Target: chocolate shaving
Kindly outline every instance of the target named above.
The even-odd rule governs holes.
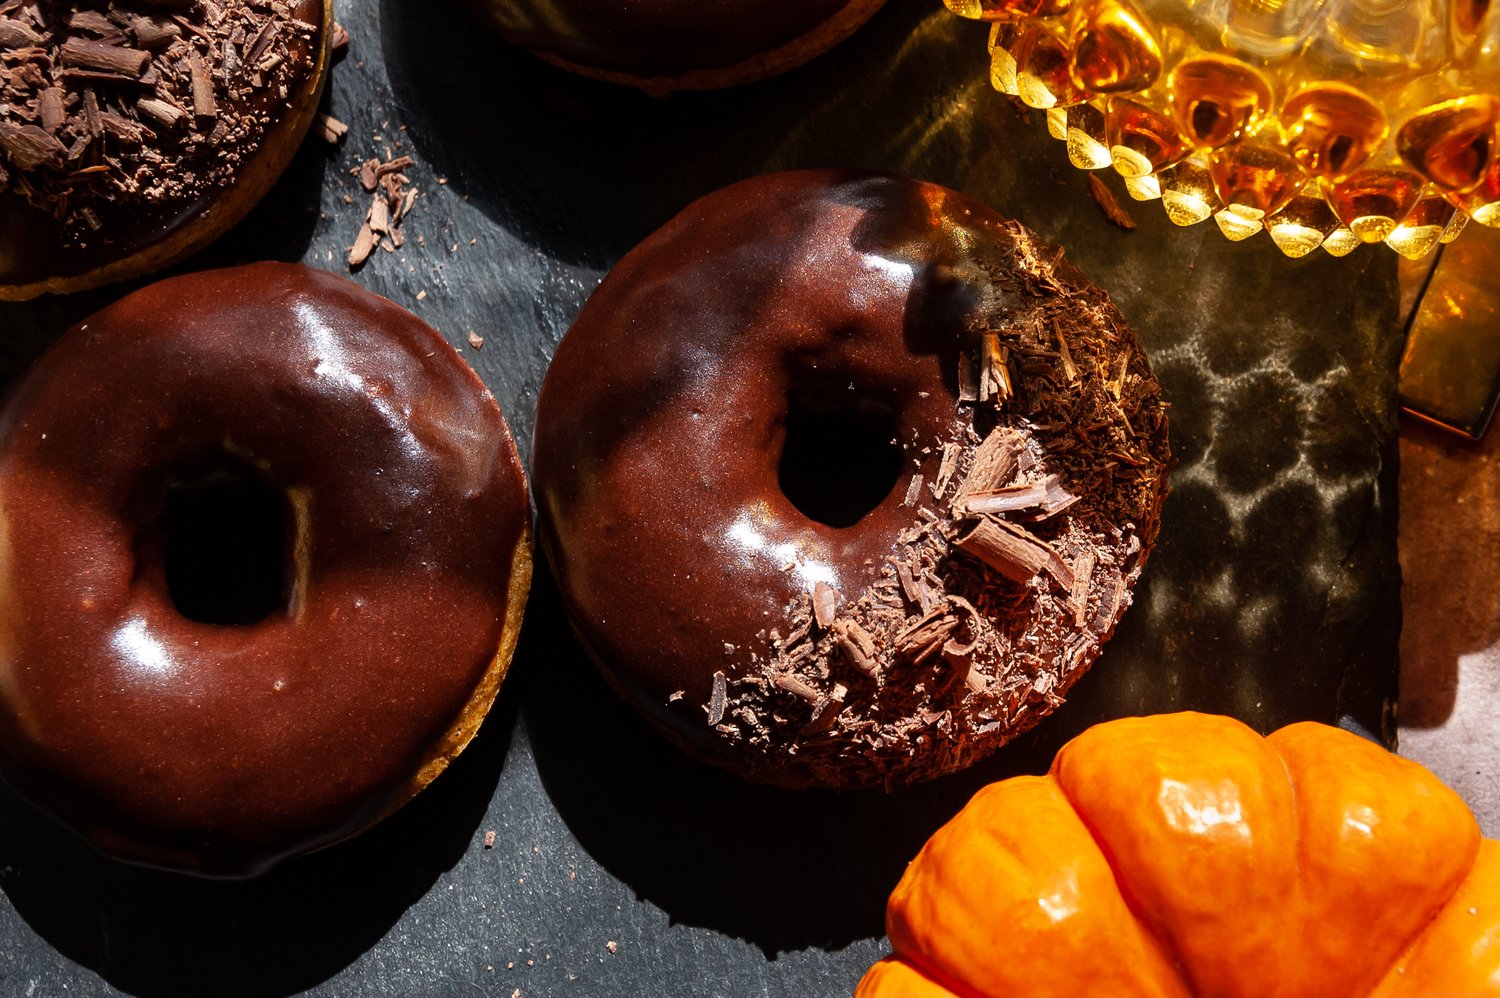
[[[90,33],[101,37],[114,34],[119,30],[118,26],[102,13],[90,10],[73,11],[68,18],[67,24],[69,28]]]
[[[1107,219],[1126,231],[1136,229],[1136,223],[1132,216],[1123,207],[1112,192],[1094,172],[1087,175],[1090,194],[1102,210]]]
[[[378,240],[368,220],[362,224],[348,257],[348,264],[351,269],[356,269],[364,264],[377,246]]]
[[[335,21],[332,25],[332,29],[330,37],[330,51],[336,54],[340,53],[347,48],[350,43],[350,34],[340,23]]]
[[[916,474],[910,479],[903,502],[906,507],[915,506],[920,496],[923,482],[923,478],[921,474]]]
[[[165,100],[143,98],[136,103],[137,110],[145,117],[168,128],[174,127],[181,123],[186,116],[186,112]]]
[[[1096,554],[1091,550],[1085,550],[1074,565],[1074,582],[1070,590],[1069,601],[1073,609],[1073,618],[1075,626],[1081,629],[1087,624],[1087,603],[1096,563]]]
[[[195,52],[190,52],[187,57],[190,75],[193,109],[194,116],[199,126],[203,127],[217,117],[217,107],[212,80],[199,55]]]
[[[1036,576],[1049,562],[1047,545],[1024,530],[1004,521],[989,517],[980,517],[965,531],[959,534],[954,541],[956,547],[983,562],[1012,581],[1024,583]]]
[[[846,655],[856,668],[867,676],[878,681],[881,675],[880,667],[874,656],[876,650],[874,642],[868,632],[857,622],[850,620],[838,620],[832,629],[838,646]]]
[[[64,90],[59,87],[49,87],[41,92],[38,98],[38,114],[42,128],[55,135],[66,121],[66,112],[64,104]]]
[[[140,77],[151,57],[148,52],[93,40],[74,37],[69,39],[62,45],[61,54],[63,61],[68,65],[118,74],[132,78]]]
[[[817,690],[799,677],[792,673],[783,672],[775,675],[772,680],[777,687],[792,693],[811,703],[817,703],[821,696]]]
[[[141,16],[134,19],[131,24],[131,30],[140,45],[150,51],[168,46],[182,36],[182,28],[175,22],[152,17]]]
[[[820,581],[815,584],[812,593],[812,604],[815,621],[820,628],[826,629],[832,625],[837,615],[838,595],[834,589],[824,582]]]
[[[24,24],[15,20],[0,18],[0,49],[22,49],[40,45],[43,40],[43,36]]]
[[[18,125],[0,120],[0,147],[14,166],[21,171],[31,171],[43,167],[59,168],[64,161],[66,149],[61,142],[45,129],[32,125]]]
[[[978,388],[978,401],[994,400],[995,404],[1003,404],[1011,398],[1014,391],[1009,369],[1008,351],[1000,342],[998,332],[985,332],[981,339],[980,374]]]
[[[1040,506],[1047,500],[1048,490],[1044,482],[1034,482],[1026,484],[962,494],[955,500],[954,507],[955,514],[961,516],[980,514],[991,514],[1022,510]]]
[[[960,484],[954,502],[955,506],[965,501],[969,495],[982,492],[989,492],[1008,485],[1016,474],[1021,456],[1025,451],[1024,441],[1015,431],[1001,427],[995,429],[985,438],[976,451],[969,469]]]
[[[725,672],[717,671],[713,675],[712,691],[708,715],[708,722],[711,727],[719,725],[724,717],[727,695],[727,685]]]
[[[320,113],[315,116],[314,122],[320,136],[325,142],[331,145],[337,145],[343,141],[349,130],[349,126],[343,122],[325,113]]]

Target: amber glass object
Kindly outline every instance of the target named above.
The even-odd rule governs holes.
[[[1340,257],[1364,243],[1382,242],[1412,260],[1455,238],[1469,219],[1500,228],[1500,158],[1495,154],[1500,116],[1500,9],[1480,0],[944,0],[953,13],[990,24],[990,78],[995,88],[1045,112],[1050,133],[1067,142],[1070,161],[1081,169],[1115,168],[1136,200],[1160,199],[1172,222],[1186,226],[1213,218],[1228,239],[1248,239],[1263,232],[1289,257],[1320,248]]]

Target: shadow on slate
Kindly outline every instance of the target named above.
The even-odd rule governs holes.
[[[477,738],[442,778],[401,811],[362,836],[277,867],[270,874],[250,881],[211,881],[108,861],[0,785],[0,888],[35,931],[57,949],[128,993],[162,996],[236,996],[289,995],[311,987],[336,974],[390,931],[408,907],[463,857],[497,782],[516,717],[516,698],[503,694]]]
[[[1184,231],[1168,224],[1158,204],[1124,201],[1140,227],[1127,233],[1107,222],[1035,112],[1025,115],[987,87],[982,29],[921,0],[894,0],[850,41],[799,71],[739,90],[658,100],[568,76],[494,40],[449,3],[339,4],[356,45],[335,71],[333,111],[354,129],[335,155],[310,142],[281,186],[241,227],[183,270],[270,256],[338,267],[358,224],[363,194],[339,171],[376,152],[368,136],[405,124],[418,161],[410,173],[424,192],[402,253],[373,260],[355,279],[422,314],[456,344],[477,327],[490,343],[467,356],[495,391],[526,453],[534,394],[553,344],[594,278],[695,196],[762,170],[808,166],[864,167],[914,175],[970,192],[1029,225],[1111,293],[1150,351],[1171,412],[1178,467],[1159,545],[1113,643],[1050,721],[970,771],[892,795],[795,793],[751,786],[679,755],[613,696],[573,640],[542,565],[510,681],[473,749],[416,802],[370,834],[246,884],[203,883],[106,862],[0,789],[0,887],[40,941],[0,909],[1,992],[34,977],[75,981],[71,993],[212,994],[511,994],[703,994],[713,978],[738,991],[793,995],[846,991],[878,950],[884,898],[917,845],[986,781],[1044,769],[1064,739],[1107,716],[1190,707],[1232,713],[1265,730],[1298,718],[1340,721],[1389,738],[1399,609],[1395,540],[1395,266],[1383,250],[1286,262],[1262,236],[1231,245],[1208,223]],[[0,307],[0,377],[12,378],[65,327],[128,289]],[[515,884],[515,857],[471,848],[481,826],[555,853],[555,869],[526,868],[526,887]],[[502,981],[481,971],[518,940],[551,940],[559,958]],[[605,932],[642,933],[603,964],[587,956]],[[460,888],[461,904],[436,904],[439,877]],[[498,932],[473,909],[481,901],[508,920]],[[447,253],[449,238],[479,240],[476,252]],[[57,952],[101,974],[108,986],[57,957]]]

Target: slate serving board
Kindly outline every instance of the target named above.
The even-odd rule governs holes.
[[[609,264],[693,197],[757,171],[804,166],[864,167],[911,174],[980,195],[1053,241],[1113,295],[1149,349],[1170,402],[1178,466],[1160,545],[1116,640],[1055,719],[973,771],[893,795],[792,793],[755,787],[680,757],[610,694],[572,639],[545,569],[540,570],[511,679],[476,743],[439,782],[376,831],[247,883],[199,882],[104,861],[0,787],[0,995],[287,995],[845,995],[883,949],[882,902],[911,853],[982,784],[1015,772],[1043,770],[1063,739],[1108,715],[1187,708],[1232,712],[1265,730],[1300,717],[1342,722],[1390,741],[1400,587],[1395,552],[1395,370],[1398,353],[1394,256],[1378,251],[1286,262],[1261,238],[1230,245],[1208,224],[1176,231],[1154,204],[1127,204],[1140,226],[1128,233],[1107,222],[1058,144],[985,84],[983,29],[948,16],[933,0],[895,0],[851,41],[799,72],[735,91],[659,100],[569,77],[497,42],[446,2],[339,0],[337,14],[354,38],[324,103],[353,128],[341,150],[310,143],[274,194],[236,231],[183,270],[275,257],[341,270],[367,198],[347,170],[365,157],[411,153],[420,197],[397,254],[378,253],[355,279],[425,317],[448,336],[494,389],[526,453],[536,393],[554,345]],[[13,378],[64,329],[121,290],[0,307],[0,374]]]

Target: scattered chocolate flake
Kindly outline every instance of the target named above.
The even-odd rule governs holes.
[[[496,843],[497,833],[493,830],[487,830],[484,835],[483,844],[483,849],[492,849]]]
[[[812,603],[815,621],[820,628],[828,628],[836,618],[837,614],[838,593],[825,582],[819,581],[814,584],[812,595]]]
[[[484,346],[485,338],[470,330],[467,335],[467,340],[470,346],[476,350],[480,349]]]
[[[348,256],[348,264],[351,269],[356,269],[363,265],[377,246],[378,240],[367,219],[362,225]]]
[[[328,114],[320,112],[314,119],[314,124],[321,138],[330,145],[337,145],[343,141],[349,130],[348,125]]]
[[[403,171],[414,164],[410,156],[402,156],[385,162],[369,158],[351,171],[364,189],[372,194],[371,205],[349,255],[349,267],[356,270],[379,247],[391,252],[403,245],[404,239],[401,226],[416,200],[417,192]]]
[[[332,25],[330,40],[331,51],[335,53],[342,53],[350,45],[350,34],[340,23],[335,21]]]
[[[1100,207],[1108,220],[1127,231],[1135,229],[1137,223],[1106,185],[1094,172],[1087,173],[1089,191],[1094,200]]]

